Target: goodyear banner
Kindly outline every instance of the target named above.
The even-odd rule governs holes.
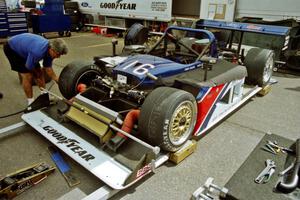
[[[172,0],[75,0],[79,3],[80,9],[84,14],[100,15],[107,16],[121,17],[130,18],[145,19],[150,20],[167,21],[171,21]]]

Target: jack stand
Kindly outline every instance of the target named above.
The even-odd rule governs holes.
[[[192,197],[193,200],[210,200],[219,199],[218,197],[224,198],[225,199],[228,192],[228,189],[224,187],[222,188],[215,184],[213,184],[213,178],[209,177],[206,181],[204,185],[196,190],[193,194]]]

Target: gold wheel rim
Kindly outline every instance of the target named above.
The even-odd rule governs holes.
[[[180,144],[184,143],[189,136],[191,132],[193,127],[193,123],[194,119],[193,118],[195,111],[194,112],[194,107],[192,103],[188,101],[184,102],[182,102],[177,108],[175,111],[171,120],[169,131],[169,136],[172,143],[176,145],[180,145]]]

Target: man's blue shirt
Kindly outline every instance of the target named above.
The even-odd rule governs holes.
[[[49,41],[41,36],[29,33],[25,33],[14,36],[8,40],[8,43],[11,49],[13,50],[19,55],[25,59],[26,59],[26,66],[24,66],[30,70],[32,70],[39,61],[43,59],[43,66],[46,67],[51,67],[52,65],[52,59],[48,52],[49,45]]]

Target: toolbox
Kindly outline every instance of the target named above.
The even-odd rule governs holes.
[[[0,37],[4,37],[13,36],[19,34],[28,32],[28,28],[26,18],[26,14],[21,12],[2,12],[4,13],[0,13]]]
[[[21,12],[7,12],[6,14],[8,23],[9,31],[9,36],[11,36],[19,34],[28,32],[28,30],[26,18],[26,14]]]
[[[5,13],[0,13],[0,37],[5,37],[9,35],[9,31],[8,26],[7,18]]]
[[[6,12],[7,10],[6,1],[4,0],[0,0],[0,12]]]

